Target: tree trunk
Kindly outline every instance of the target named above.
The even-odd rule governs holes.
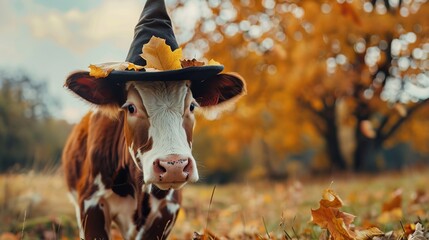
[[[286,172],[281,170],[281,169],[274,167],[273,164],[271,156],[271,152],[267,143],[263,140],[261,140],[261,142],[264,158],[264,165],[265,169],[268,174],[268,178],[275,181],[278,180],[283,180],[287,178],[288,177]]]
[[[377,166],[376,157],[378,153],[382,150],[382,145],[380,140],[378,137],[374,138],[369,138],[363,135],[360,128],[360,124],[359,122],[355,132],[356,142],[356,147],[353,158],[354,159],[353,170],[356,172],[376,172],[379,170]]]
[[[345,170],[347,169],[347,165],[345,160],[341,152],[340,147],[340,143],[338,137],[338,126],[337,126],[335,121],[327,121],[326,123],[327,129],[324,135],[325,140],[327,149],[327,152],[332,165],[332,169],[335,170]]]

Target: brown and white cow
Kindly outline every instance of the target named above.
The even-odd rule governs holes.
[[[245,93],[245,83],[237,74],[220,74],[194,86],[190,81],[146,81],[121,83],[90,77],[87,72],[78,72],[69,76],[65,85],[79,96],[98,106],[95,111],[89,112],[74,128],[66,144],[62,157],[65,174],[72,201],[75,205],[81,239],[109,239],[111,223],[115,222],[125,239],[165,239],[173,227],[181,202],[180,188],[188,182],[195,182],[199,179],[196,162],[191,152],[194,123],[194,109],[199,108],[218,108],[222,105],[232,102]]]

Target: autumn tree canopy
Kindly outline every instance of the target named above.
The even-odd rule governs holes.
[[[428,149],[429,129],[428,125],[429,71],[429,21],[429,5],[424,1],[380,0],[328,1],[221,0],[199,2],[202,15],[190,40],[185,43],[184,54],[199,52],[224,64],[228,71],[236,71],[244,76],[248,84],[248,96],[240,102],[231,114],[225,114],[220,122],[200,123],[200,130],[211,136],[222,137],[226,142],[213,141],[212,146],[214,154],[212,161],[222,155],[238,156],[264,166],[271,175],[280,174],[283,163],[292,157],[305,160],[303,152],[314,152],[312,164],[315,168],[367,170],[376,168],[375,156],[383,149],[401,141],[411,141],[417,150]],[[179,11],[188,3],[178,0],[173,7],[174,11]],[[178,29],[179,39],[182,33],[179,19],[173,19]]]

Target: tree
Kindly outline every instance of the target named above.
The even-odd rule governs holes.
[[[0,171],[5,171],[14,167],[24,167],[38,169],[53,165],[59,162],[63,145],[65,141],[67,134],[70,130],[70,125],[61,120],[55,120],[50,116],[48,103],[50,99],[47,97],[45,84],[36,82],[25,75],[10,75],[3,72],[0,76]]]
[[[239,72],[247,79],[249,92],[244,101],[239,102],[233,114],[227,114],[221,123],[215,123],[216,135],[225,137],[229,143],[237,142],[244,147],[259,138],[266,157],[275,155],[278,161],[283,161],[289,152],[298,152],[322,144],[332,168],[342,170],[352,167],[355,171],[374,169],[374,156],[385,146],[386,141],[405,140],[401,129],[419,130],[412,125],[417,123],[416,113],[426,111],[429,94],[417,96],[416,93],[428,91],[428,49],[429,23],[422,21],[429,13],[429,6],[423,1],[280,1],[224,0],[201,3],[204,14],[192,38],[185,45],[185,52],[205,51],[205,55],[220,61],[231,70]],[[344,153],[344,143],[354,142],[354,153]],[[276,160],[268,159],[263,163],[269,173]],[[429,139],[428,132],[416,131],[413,135],[420,135],[419,139]],[[347,127],[355,133],[346,138],[341,134]],[[217,131],[226,124],[228,131]],[[179,9],[184,5],[179,2],[174,8]],[[352,159],[353,165],[345,159]]]

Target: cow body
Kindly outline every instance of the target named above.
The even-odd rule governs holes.
[[[130,82],[124,84],[106,83],[79,72],[69,76],[66,82],[67,87],[80,96],[93,103],[98,103],[98,110],[88,113],[73,130],[66,144],[62,157],[65,175],[71,199],[75,206],[81,239],[110,239],[110,229],[112,222],[116,223],[125,239],[166,239],[173,226],[180,208],[181,195],[180,188],[188,182],[198,181],[198,174],[195,160],[191,153],[194,122],[194,109],[198,106],[202,108],[229,101],[245,92],[244,82],[235,75],[222,74],[193,88],[190,81],[178,81],[164,82],[160,81]]]
[[[75,205],[82,238],[89,239],[109,238],[110,227],[112,220],[118,225],[124,238],[131,239],[136,237],[146,239],[155,239],[167,236],[176,218],[180,202],[180,190],[161,190],[151,184],[143,185],[143,175],[133,162],[127,150],[123,131],[124,113],[117,119],[112,119],[99,112],[92,112],[87,114],[75,128],[66,146],[64,153],[64,165],[67,182],[70,192],[70,196]]]

